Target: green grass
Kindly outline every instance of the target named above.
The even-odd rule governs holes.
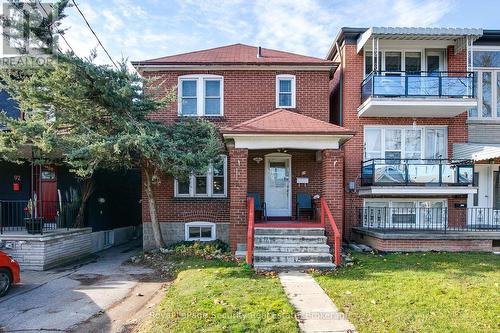
[[[500,332],[500,256],[492,254],[457,253],[427,253],[425,254],[393,254],[382,256],[370,254],[358,254],[354,256],[355,262],[352,267],[324,275],[316,274],[315,278],[335,303],[347,316],[360,332],[478,332]]]
[[[289,303],[277,277],[256,275],[249,269],[235,263],[191,257],[175,257],[169,256],[169,261],[173,261],[177,271],[177,277],[167,291],[165,297],[153,314],[139,329],[140,332],[285,332],[289,333],[298,332],[298,327],[294,318],[294,312],[292,307]]]

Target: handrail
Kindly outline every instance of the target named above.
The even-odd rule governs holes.
[[[326,224],[325,213],[328,220],[331,228],[333,232],[334,238],[334,262],[337,267],[341,264],[341,235],[329,208],[325,199],[323,196],[320,200],[321,206],[321,224],[323,228],[326,228]]]
[[[247,197],[247,213],[248,219],[247,242],[247,247],[246,260],[247,264],[252,265],[253,263],[253,259],[254,237],[254,198],[252,197]]]

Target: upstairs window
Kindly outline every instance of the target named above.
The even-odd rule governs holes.
[[[295,75],[278,75],[276,78],[276,108],[296,108],[296,91]]]
[[[185,116],[223,116],[223,79],[221,76],[211,75],[187,75],[179,77],[178,92],[178,114]]]

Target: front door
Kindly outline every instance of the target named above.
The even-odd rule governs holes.
[[[267,155],[265,161],[265,200],[267,207],[267,215],[273,217],[273,216],[290,217],[291,215],[291,164],[291,157],[287,155],[282,154],[280,155]]]
[[[426,55],[427,72],[431,75],[439,75],[439,72],[443,71],[444,66],[443,53],[439,51],[428,51]]]

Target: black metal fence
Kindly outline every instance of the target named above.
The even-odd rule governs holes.
[[[424,231],[437,231],[441,232],[454,231],[500,231],[500,210],[489,208],[455,208],[451,209],[443,207],[416,207],[412,208],[408,207],[384,207],[365,207],[359,209],[354,226],[377,230]]]
[[[25,231],[32,234],[41,234],[44,232],[52,230],[73,228],[77,227],[75,224],[80,206],[79,202],[40,201],[39,202],[26,200],[10,201],[0,200],[0,234],[10,231]]]

